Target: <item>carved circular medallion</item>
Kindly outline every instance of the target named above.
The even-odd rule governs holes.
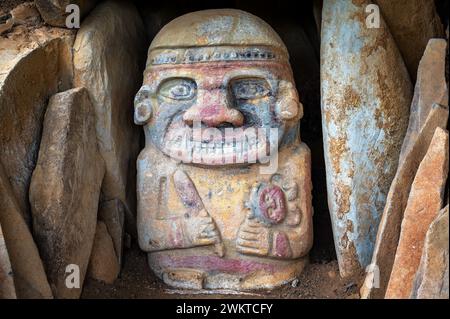
[[[271,224],[277,224],[281,222],[285,218],[286,214],[286,202],[284,193],[281,188],[275,185],[265,187],[260,193],[259,196],[259,207],[260,211],[264,218],[268,220]]]

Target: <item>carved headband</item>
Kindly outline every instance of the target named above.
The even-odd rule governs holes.
[[[161,48],[153,49],[149,52],[149,56],[147,66],[152,65],[175,64],[185,64],[206,62],[215,61],[271,61],[288,62],[288,57],[286,53],[273,47],[263,46],[254,47],[220,46],[209,46],[205,47],[175,48]]]

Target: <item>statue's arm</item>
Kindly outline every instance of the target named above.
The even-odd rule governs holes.
[[[160,219],[150,218],[147,224],[150,226],[145,229],[140,237],[140,248],[149,252],[171,249],[189,248],[198,246],[211,245],[215,244],[219,242],[219,238],[212,218],[208,215],[190,217],[186,216],[173,217],[166,219]]]
[[[214,221],[205,208],[191,180],[184,172],[177,170],[173,175],[173,181],[180,200],[184,206],[184,210],[175,213],[168,210],[167,206],[162,199],[167,191],[165,185],[161,180],[157,178],[159,182],[154,180],[154,175],[150,174],[147,176],[138,176],[138,193],[139,199],[138,224],[139,242],[141,249],[149,252],[170,249],[189,248],[193,247],[217,244],[221,242],[219,233]],[[160,187],[151,186],[156,184]]]

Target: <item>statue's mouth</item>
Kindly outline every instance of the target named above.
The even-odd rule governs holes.
[[[282,136],[279,132],[280,128],[228,128],[204,128],[198,131],[194,128],[188,127],[178,128],[170,128],[165,135],[161,147],[162,151],[170,157],[185,163],[190,163],[217,166],[260,162],[265,163],[278,149],[279,136]]]

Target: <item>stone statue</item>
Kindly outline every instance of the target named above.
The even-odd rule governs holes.
[[[147,252],[150,267],[166,283],[174,287],[198,289],[230,289],[243,290],[274,287],[293,280],[303,270],[312,242],[312,219],[310,161],[310,150],[300,140],[298,122],[304,113],[295,86],[286,47],[272,28],[259,18],[239,10],[224,9],[199,11],[182,16],[167,24],[154,39],[149,49],[143,85],[135,97],[135,123],[144,126],[146,144],[137,161],[138,231],[140,248]]]

